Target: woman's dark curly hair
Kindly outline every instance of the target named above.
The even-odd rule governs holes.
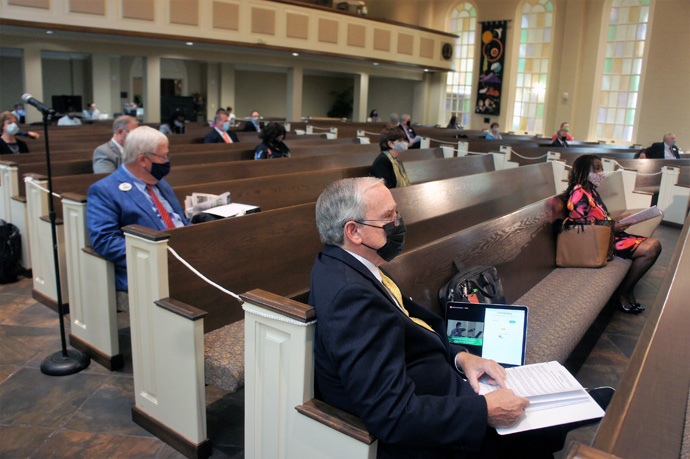
[[[267,143],[270,144],[274,144],[277,138],[282,135],[284,141],[286,134],[286,130],[284,126],[276,122],[271,122],[260,132],[259,137]]]
[[[595,160],[601,160],[600,156],[589,154],[591,155],[580,155],[574,162],[571,171],[570,170],[569,183],[565,195],[568,197],[576,185],[581,185],[586,188],[590,188],[588,176],[592,169]]]

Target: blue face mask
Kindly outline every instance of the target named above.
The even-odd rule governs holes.
[[[230,122],[226,122],[222,125],[221,129],[226,132],[229,130],[230,126]]]
[[[17,113],[21,116],[25,116],[25,111],[22,109],[18,110],[17,109]]]

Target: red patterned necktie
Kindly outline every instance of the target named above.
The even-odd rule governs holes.
[[[159,200],[154,192],[153,187],[149,184],[147,184],[146,187],[148,191],[151,196],[156,207],[161,216],[163,221],[168,229],[172,229],[176,227],[175,226],[171,217],[160,200]]]

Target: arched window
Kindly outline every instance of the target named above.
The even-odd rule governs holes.
[[[470,114],[473,109],[471,101],[471,92],[473,81],[474,52],[476,24],[476,9],[472,4],[465,2],[452,10],[450,17],[450,32],[458,35],[455,44],[455,53],[453,65],[454,71],[447,74],[447,81],[445,107],[443,120],[447,123],[454,114],[457,118],[457,122],[467,128],[470,123]]]
[[[638,93],[640,84],[647,31],[650,15],[651,0],[613,0],[609,16],[606,50],[604,61],[597,115],[596,134],[597,139],[633,142],[638,103]]]
[[[512,128],[516,131],[523,131],[537,133],[543,133],[546,95],[548,80],[548,72],[552,51],[553,4],[551,0],[533,0],[525,3],[522,11],[518,66]]]

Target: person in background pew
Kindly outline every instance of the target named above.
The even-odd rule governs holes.
[[[568,143],[567,139],[568,135],[566,131],[562,129],[558,131],[558,132],[555,139],[552,143],[551,146],[559,147],[563,147],[567,148],[568,147]]]
[[[565,132],[565,137],[566,137],[565,141],[568,142],[574,141],[573,137],[569,134],[569,123],[567,122],[563,122],[560,126],[559,131],[552,137],[552,141],[558,140],[559,136],[559,132],[561,131]]]
[[[260,120],[260,115],[258,111],[253,111],[251,115],[250,121],[246,122],[243,129],[244,132],[261,132],[262,126]]]
[[[228,113],[228,118],[230,122],[231,126],[235,126],[236,122],[236,116],[233,112],[232,114],[233,109],[231,106],[227,106],[226,111],[227,115]]]
[[[408,143],[403,132],[397,128],[384,129],[381,134],[380,139],[381,154],[377,156],[372,165],[370,175],[377,178],[383,179],[386,187],[391,188],[401,187],[410,185],[410,181],[403,164],[398,158],[400,154],[408,149]]]
[[[370,113],[368,119],[367,117],[367,122],[380,122],[378,113],[376,109],[372,109]]]
[[[454,129],[458,130],[462,129],[462,126],[459,125],[457,121],[457,118],[454,114],[450,119],[450,120],[447,126],[447,129]]]
[[[4,112],[0,113],[0,124],[2,127],[2,134],[0,137],[0,154],[14,154],[29,153],[29,150],[25,142],[14,137],[19,134],[18,120],[17,116],[8,111]]]
[[[396,257],[402,250],[406,232],[404,221],[397,211],[397,204],[381,179],[362,177],[334,182],[320,196],[316,205],[316,222],[321,240],[326,245],[317,257],[311,273],[309,304],[314,306],[318,318],[314,338],[314,364],[315,394],[328,404],[360,417],[371,434],[378,439],[377,458],[423,458],[478,457],[543,458],[562,448],[567,430],[577,425],[558,426],[500,437],[494,428],[511,426],[519,421],[529,403],[527,399],[517,396],[505,386],[506,371],[498,363],[472,355],[462,347],[448,342],[443,320],[402,293],[399,286],[379,267]],[[484,375],[502,388],[486,395],[478,395],[478,379]]]
[[[123,115],[116,118],[113,123],[113,136],[110,141],[97,147],[94,152],[93,159],[93,169],[95,174],[106,173],[111,173],[118,169],[122,163],[123,149],[128,134],[138,127],[138,121],[134,118],[128,115]]]
[[[57,125],[60,126],[77,126],[82,124],[81,120],[77,116],[76,110],[72,107],[68,107],[68,113],[59,119]]]
[[[131,132],[126,138],[122,164],[115,172],[95,183],[89,188],[86,213],[86,222],[93,249],[100,255],[115,264],[116,289],[118,293],[118,310],[127,310],[126,294],[128,287],[126,264],[125,238],[121,228],[128,225],[139,225],[159,230],[169,229],[189,225],[182,208],[169,184],[163,179],[170,171],[167,137],[157,130],[147,126],[142,126]]]
[[[679,149],[676,145],[676,138],[675,134],[669,132],[663,136],[663,142],[654,143],[649,147],[643,150],[636,155],[636,158],[645,159],[680,159],[679,153]]]
[[[25,115],[24,105],[22,103],[18,103],[14,105],[14,109],[11,113],[17,117],[19,125],[20,124],[25,124],[26,120]]]
[[[488,133],[486,134],[485,138],[488,139],[502,139],[502,137],[499,131],[499,123],[495,122],[490,125],[490,129]]]
[[[166,135],[180,134],[184,134],[186,130],[185,123],[185,118],[184,113],[180,112],[176,112],[171,115],[167,121],[159,126],[159,131]]]
[[[386,127],[388,128],[399,127],[400,125],[400,121],[399,117],[397,113],[391,113],[390,118],[390,123],[388,123]]]
[[[96,107],[95,103],[92,102],[88,104],[86,109],[82,111],[82,118],[85,120],[94,120],[98,119],[98,114],[99,116],[100,112]]]
[[[286,131],[284,126],[276,122],[272,122],[267,125],[264,130],[259,133],[259,137],[264,141],[255,147],[254,160],[275,158],[292,157],[288,147],[283,141],[286,135]]]
[[[408,141],[410,149],[419,149],[421,145],[421,137],[417,135],[415,131],[412,127],[411,118],[409,114],[403,114],[401,118],[400,123],[398,127],[405,135]]]
[[[230,124],[227,113],[223,110],[215,114],[214,123],[214,129],[207,134],[204,139],[204,143],[235,143],[240,141],[234,131],[230,131]]]
[[[601,159],[595,155],[582,155],[575,160],[570,173],[569,184],[565,194],[567,201],[568,217],[575,221],[591,221],[612,220],[606,207],[596,189],[604,180],[604,174]],[[624,231],[631,225],[622,225],[616,221],[614,228],[615,246],[615,255],[627,259],[632,259],[632,264],[626,276],[619,287],[614,298],[619,309],[627,313],[637,314],[645,310],[637,301],[634,294],[634,288],[637,283],[655,262],[661,251],[661,246],[658,240],[629,234]]]

